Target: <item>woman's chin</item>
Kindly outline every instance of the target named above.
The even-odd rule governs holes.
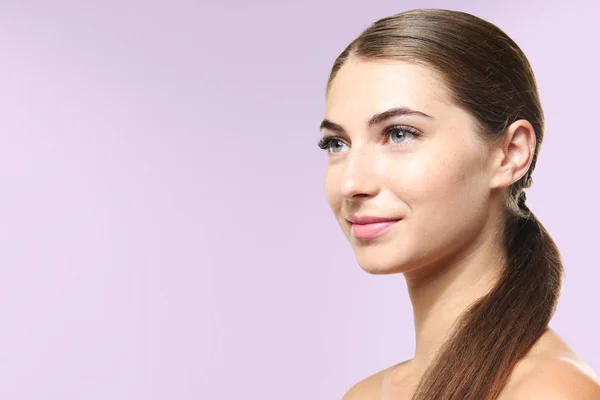
[[[398,262],[387,261],[381,257],[369,257],[361,256],[357,255],[357,261],[360,267],[366,272],[375,275],[387,275],[392,274],[401,273],[405,271],[404,265],[402,263]]]
[[[417,254],[412,250],[412,246],[406,245],[403,250],[399,250],[399,246],[388,243],[379,245],[365,246],[353,246],[355,258],[360,267],[367,273],[375,275],[385,275],[409,272],[422,266],[425,260],[422,253]]]
[[[388,275],[393,274],[400,273],[403,271],[392,268],[376,266],[364,266],[360,265],[363,270],[368,273],[374,275]]]

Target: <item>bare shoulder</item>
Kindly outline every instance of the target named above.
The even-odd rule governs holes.
[[[554,400],[568,400],[572,399],[587,400],[600,400],[600,385],[598,379],[583,368],[569,360],[551,359],[536,361],[537,366],[527,373],[522,375],[511,387],[507,388],[506,398],[518,400],[533,400],[537,399]]]
[[[585,361],[579,356],[553,331],[549,331],[522,361],[515,370],[501,398],[520,400],[534,400],[538,399],[551,400],[568,400],[572,399],[585,400],[600,400],[600,381],[597,375]]]
[[[381,396],[381,389],[385,378],[391,370],[405,363],[404,362],[389,367],[363,379],[351,387],[345,394],[342,400],[379,400]]]

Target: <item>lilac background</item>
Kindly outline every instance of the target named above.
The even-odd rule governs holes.
[[[598,94],[600,90],[598,51],[600,7],[591,0],[563,2],[389,1],[219,1],[105,1],[1,2],[0,7],[0,399],[339,399],[348,387],[365,376],[411,356],[413,349],[412,315],[402,276],[371,276],[361,270],[327,206],[324,191],[325,155],[317,148],[318,124],[324,115],[324,85],[334,57],[371,22],[384,16],[416,7],[442,7],[468,11],[498,24],[524,48],[536,72],[547,117],[547,134],[527,201],[555,238],[563,254],[567,275],[561,302],[552,326],[600,373],[598,229]]]

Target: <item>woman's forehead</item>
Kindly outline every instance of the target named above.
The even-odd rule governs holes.
[[[447,92],[447,87],[437,73],[433,70],[421,65],[404,61],[373,61],[349,60],[340,69],[333,80],[327,95],[326,104],[326,113],[328,118],[337,119],[355,118],[363,115],[371,115],[395,107],[405,107],[421,111],[430,115],[438,114],[451,104]]]
[[[332,82],[327,95],[326,104],[328,114],[341,114],[362,112],[369,114],[393,107],[401,106],[418,109],[429,114],[436,108],[449,105],[449,97],[447,93],[447,87],[438,74],[433,70],[421,65],[404,61],[374,61],[348,60],[338,71]]]

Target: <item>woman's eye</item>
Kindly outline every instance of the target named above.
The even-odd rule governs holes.
[[[342,151],[344,146],[348,147],[347,146],[344,142],[338,139],[331,139],[330,144],[328,149],[330,153],[338,153]]]
[[[416,137],[417,135],[409,130],[404,128],[395,127],[390,129],[386,132],[389,137],[389,140],[393,142],[394,143],[401,143],[405,142],[407,137]]]
[[[406,126],[394,126],[384,131],[380,134],[386,139],[386,143],[390,141],[395,144],[403,144],[410,141],[406,137],[412,138],[417,137],[421,134],[413,128]],[[349,148],[349,146],[341,139],[335,137],[325,136],[319,140],[318,144],[319,148],[326,150],[329,154],[340,153],[347,150],[343,147]]]

